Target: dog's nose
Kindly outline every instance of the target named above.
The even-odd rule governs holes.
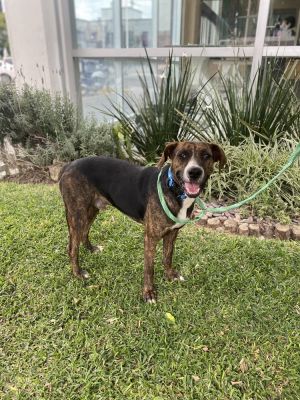
[[[198,167],[194,167],[192,168],[188,171],[188,175],[191,180],[196,180],[200,178],[202,176],[203,172],[202,168]]]

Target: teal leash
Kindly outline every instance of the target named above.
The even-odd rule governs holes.
[[[248,203],[258,196],[261,193],[270,187],[273,183],[276,180],[295,162],[300,155],[300,143],[299,143],[289,158],[287,162],[275,176],[264,185],[257,191],[245,199],[237,203],[228,206],[222,207],[218,207],[214,208],[206,207],[203,201],[198,197],[195,199],[196,204],[200,207],[201,211],[193,220],[187,219],[181,220],[174,216],[168,207],[164,197],[160,181],[162,170],[160,172],[157,179],[157,189],[161,205],[164,211],[169,218],[176,223],[185,224],[198,221],[204,217],[207,212],[218,213],[223,213],[240,207]]]

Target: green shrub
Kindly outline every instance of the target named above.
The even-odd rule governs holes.
[[[214,174],[208,184],[206,194],[209,199],[215,197],[229,200],[234,203],[243,199],[255,192],[276,174],[286,162],[292,151],[296,146],[296,142],[284,143],[270,145],[255,143],[253,139],[249,139],[239,146],[232,146],[228,144],[223,145],[228,161],[227,165],[223,171],[219,174]],[[300,161],[298,161],[278,180],[265,192],[257,197],[250,205],[255,214],[261,216],[269,216],[281,219],[288,215],[292,216],[300,213],[300,171],[299,169]]]
[[[192,119],[199,113],[199,105],[197,99],[197,94],[193,94],[192,87],[194,74],[191,65],[191,58],[184,58],[178,64],[174,60],[172,54],[170,54],[166,66],[159,83],[159,80],[154,71],[155,70],[147,54],[147,74],[143,66],[142,75],[138,75],[143,92],[143,96],[137,98],[132,94],[119,95],[130,111],[127,113],[122,110],[117,103],[111,102],[110,108],[103,112],[118,121],[120,126],[120,130],[125,139],[129,139],[133,147],[133,154],[138,160],[150,163],[155,161],[162,153],[166,142],[191,138],[189,125],[186,121],[185,117],[179,114],[185,112],[185,115]]]
[[[71,135],[59,135],[55,141],[48,140],[46,144],[42,146],[41,145],[28,149],[29,158],[36,164],[41,165],[48,165],[52,163],[54,159],[61,161],[70,161],[82,157],[96,155],[115,156],[116,150],[113,138],[112,125],[108,124],[99,124],[93,120],[83,120],[76,131]]]
[[[21,89],[17,89],[13,84],[0,84],[0,137],[1,143],[6,135],[9,135],[15,143],[19,143],[30,147],[39,144],[43,144],[48,140],[56,140],[56,137],[71,134],[76,131],[80,118],[76,109],[71,101],[68,97],[57,95],[52,97],[49,91],[44,90],[40,90],[24,85]]]
[[[82,117],[69,98],[59,95],[51,96],[49,91],[32,88],[27,85],[18,90],[13,84],[0,85],[0,142],[8,134],[14,143],[20,143],[25,147],[31,160],[38,165],[48,165],[55,159],[63,161],[68,161],[90,155],[115,155],[116,146],[110,125],[97,123],[94,119]]]
[[[220,73],[211,80],[210,92],[205,93],[212,99],[209,105],[201,104],[203,118],[197,123],[188,117],[198,139],[205,139],[227,141],[234,146],[243,142],[247,137],[252,136],[256,142],[260,141],[273,144],[283,138],[299,138],[300,113],[300,103],[294,91],[296,80],[287,79],[289,70],[278,72],[276,60],[260,66],[253,81],[246,79],[242,81],[238,80],[237,74],[233,77],[225,77]],[[221,78],[216,82],[217,77]]]

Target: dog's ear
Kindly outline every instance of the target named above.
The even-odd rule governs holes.
[[[221,170],[225,165],[227,161],[225,154],[222,148],[218,145],[214,144],[210,144],[211,150],[212,150],[213,158],[214,162],[219,162],[219,170]]]
[[[178,142],[169,142],[167,143],[166,143],[164,151],[161,157],[157,163],[156,165],[158,168],[162,168],[164,164],[168,159],[168,158],[172,158],[174,151],[178,144]]]

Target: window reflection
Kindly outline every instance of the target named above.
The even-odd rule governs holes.
[[[275,45],[273,46],[283,45],[288,46],[300,44],[299,38],[300,24],[300,0],[274,0],[271,7],[267,29],[266,34],[265,43],[269,45]]]
[[[183,8],[182,45],[230,46],[244,46],[253,45],[255,37],[258,9],[258,0],[211,0],[205,1],[183,0]]]
[[[110,48],[115,47],[116,43],[115,42],[113,24],[114,12],[111,0],[74,0],[75,27],[76,29],[76,45],[80,48]]]
[[[79,61],[80,78],[83,112],[85,116],[91,114],[95,116],[100,120],[106,119],[104,115],[100,113],[99,109],[103,110],[110,107],[110,100],[119,104],[125,112],[130,114],[132,112],[126,103],[122,99],[121,95],[129,96],[137,100],[143,95],[143,90],[138,75],[143,73],[142,66],[143,66],[146,79],[148,80],[150,93],[152,93],[151,77],[147,63],[144,59],[121,59],[92,59],[80,58]],[[235,82],[240,84],[249,77],[251,63],[251,59],[219,59],[200,57],[196,57],[192,60],[195,73],[193,84],[193,90],[192,95],[198,93],[199,90],[207,81],[208,83],[202,93],[205,97],[208,105],[210,102],[211,86],[212,82],[208,82],[214,74],[213,83],[220,91],[224,90],[218,70],[224,76],[228,77],[231,76],[235,78]],[[165,79],[164,72],[168,59],[164,57],[150,59],[158,84],[160,84],[161,79]],[[179,68],[180,58],[174,58],[175,65],[175,69]]]
[[[186,46],[246,46],[253,45],[255,36],[259,0],[120,0],[73,0],[74,7],[76,35],[76,45],[80,48],[107,48],[117,47],[130,48],[175,46],[179,45]]]
[[[110,106],[109,100],[116,100],[116,93],[121,92],[122,72],[120,63],[113,60],[95,59],[89,59],[79,58],[80,85],[83,111],[85,115],[93,115],[100,119],[105,119],[98,109],[104,110],[105,108]]]
[[[153,47],[152,22],[152,0],[122,0],[122,47],[128,48],[131,47]]]
[[[158,10],[158,30],[157,47],[162,47],[171,46],[172,44],[176,44],[172,38],[172,18],[174,6],[174,2],[171,0],[160,0]],[[174,30],[177,28],[173,28]]]

